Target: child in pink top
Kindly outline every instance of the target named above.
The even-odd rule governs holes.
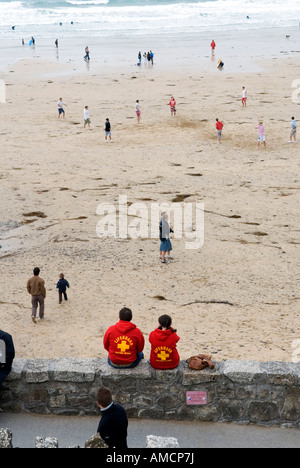
[[[259,147],[261,142],[263,142],[265,147],[266,147],[265,129],[263,123],[263,121],[259,121],[259,125],[255,128],[258,129],[258,147]]]

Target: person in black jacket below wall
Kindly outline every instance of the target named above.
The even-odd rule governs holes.
[[[0,388],[4,380],[11,371],[12,369],[12,364],[15,356],[15,352],[13,340],[11,335],[1,330],[0,331]]]
[[[104,387],[101,387],[96,394],[97,405],[100,407],[102,415],[97,431],[111,450],[112,448],[119,449],[127,449],[127,435],[128,421],[125,409],[121,406],[113,402],[111,393],[109,389]]]

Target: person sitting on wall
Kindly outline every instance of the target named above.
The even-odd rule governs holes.
[[[172,323],[171,317],[167,315],[163,315],[158,319],[159,324],[158,328],[151,332],[149,337],[149,341],[151,344],[151,348],[150,363],[153,368],[158,369],[172,369],[177,367],[180,362],[180,358],[177,349],[177,344],[180,339],[176,332],[176,330],[171,327]]]
[[[15,350],[13,340],[11,335],[1,330],[0,331],[0,389],[4,380],[11,371],[12,369],[12,364],[15,357]]]
[[[145,341],[141,331],[131,322],[132,318],[132,313],[131,309],[124,307],[119,311],[119,322],[112,326],[106,331],[103,342],[105,349],[109,352],[108,359],[109,365],[115,368],[128,369],[136,367],[144,357],[143,352]]]

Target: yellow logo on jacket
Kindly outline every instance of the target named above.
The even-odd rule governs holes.
[[[116,354],[132,354],[129,352],[127,352],[133,344],[133,342],[129,337],[125,336],[120,336],[113,342],[118,345],[117,346],[118,351],[116,351]]]
[[[167,362],[172,360],[167,358],[169,358],[171,353],[172,353],[172,349],[165,346],[160,346],[162,347],[157,347],[154,351],[154,352],[157,356],[157,362]]]

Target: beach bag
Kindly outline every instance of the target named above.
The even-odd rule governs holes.
[[[187,361],[186,361],[188,365],[189,368],[193,370],[201,370],[208,367],[213,370],[215,366],[211,359],[211,356],[201,354],[190,357]]]

